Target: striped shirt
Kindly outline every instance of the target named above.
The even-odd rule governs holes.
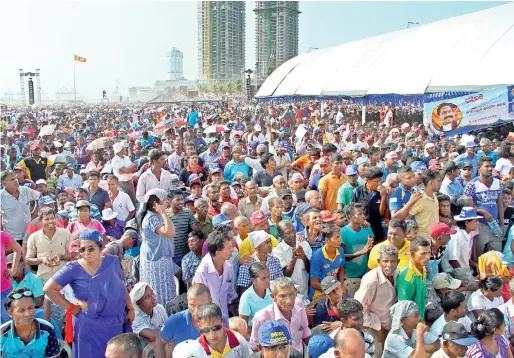
[[[169,216],[174,226],[175,230],[175,236],[174,240],[175,250],[175,257],[182,257],[188,253],[189,249],[187,245],[187,241],[188,235],[191,230],[191,226],[198,224],[198,223],[192,212],[188,209],[183,208],[178,215],[171,215],[171,211],[168,212],[168,216]]]

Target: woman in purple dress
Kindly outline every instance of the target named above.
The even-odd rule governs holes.
[[[63,267],[45,284],[44,291],[53,302],[62,307],[73,315],[73,349],[75,358],[88,358],[105,357],[105,352],[108,340],[130,329],[124,324],[128,321],[133,322],[135,315],[134,309],[128,293],[123,282],[123,276],[118,258],[110,255],[101,256],[101,249],[103,241],[101,233],[97,231],[86,229],[80,233],[80,247],[79,252],[82,256],[79,260],[69,262]],[[64,297],[61,291],[67,284],[71,288],[73,297]]]
[[[471,358],[513,358],[507,339],[504,337],[505,329],[505,322],[503,313],[498,308],[493,308],[482,311],[476,321],[472,323],[471,330],[472,335],[480,341],[470,346],[467,351],[466,357]]]

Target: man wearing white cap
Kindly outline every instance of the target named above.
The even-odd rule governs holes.
[[[208,357],[204,349],[200,343],[196,340],[187,340],[180,343],[174,348],[173,353],[173,357],[179,357],[206,358]]]
[[[271,255],[272,249],[271,236],[265,230],[260,230],[249,233],[248,238],[255,249],[252,259],[247,265],[241,265],[240,268],[237,285],[239,286],[241,295],[252,284],[249,269],[250,265],[255,262],[261,262],[267,265],[269,272],[270,281],[283,276],[282,266],[280,265],[280,261],[275,257]]]
[[[119,185],[125,193],[129,195],[134,205],[136,202],[136,198],[134,185],[132,179],[133,175],[137,170],[137,165],[130,160],[126,153],[123,142],[119,142],[113,145],[114,154],[115,154],[111,162],[113,167],[113,172],[119,180]]]
[[[422,160],[426,165],[428,168],[430,160],[435,159],[437,159],[435,144],[433,143],[429,143],[425,144],[423,156]]]
[[[383,173],[382,180],[383,184],[386,180],[388,175],[394,173],[396,173],[399,167],[397,163],[398,163],[398,155],[395,151],[391,151],[386,154],[385,157],[384,167],[382,169]]]
[[[401,129],[402,133],[407,134],[411,131],[411,128],[409,124],[408,123],[404,123],[401,125]]]

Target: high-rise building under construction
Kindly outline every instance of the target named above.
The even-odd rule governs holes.
[[[260,83],[267,77],[268,73],[272,71],[288,60],[298,55],[299,31],[299,1],[256,1],[254,11],[256,15],[256,64],[255,75],[258,82]]]
[[[241,80],[245,65],[245,1],[199,1],[197,4],[198,9],[197,13],[198,21],[198,74],[200,81],[210,84],[215,84],[234,81]]]

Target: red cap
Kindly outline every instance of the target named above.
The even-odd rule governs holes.
[[[435,239],[443,235],[448,234],[452,235],[456,233],[457,232],[455,229],[451,229],[448,225],[442,222],[437,222],[436,224],[431,227],[430,233],[431,237]]]
[[[16,171],[23,171],[24,173],[25,169],[24,167],[16,166],[15,166],[13,170]]]
[[[335,221],[336,218],[332,216],[331,212],[327,210],[323,210],[322,212],[321,210],[322,221],[326,223]]]
[[[35,149],[40,149],[39,145],[35,144],[34,144],[32,145],[31,145],[29,149],[32,151],[37,150]]]
[[[267,218],[263,211],[259,210],[254,212],[253,212],[250,219],[252,227],[253,226],[254,226],[265,220],[267,220]]]

